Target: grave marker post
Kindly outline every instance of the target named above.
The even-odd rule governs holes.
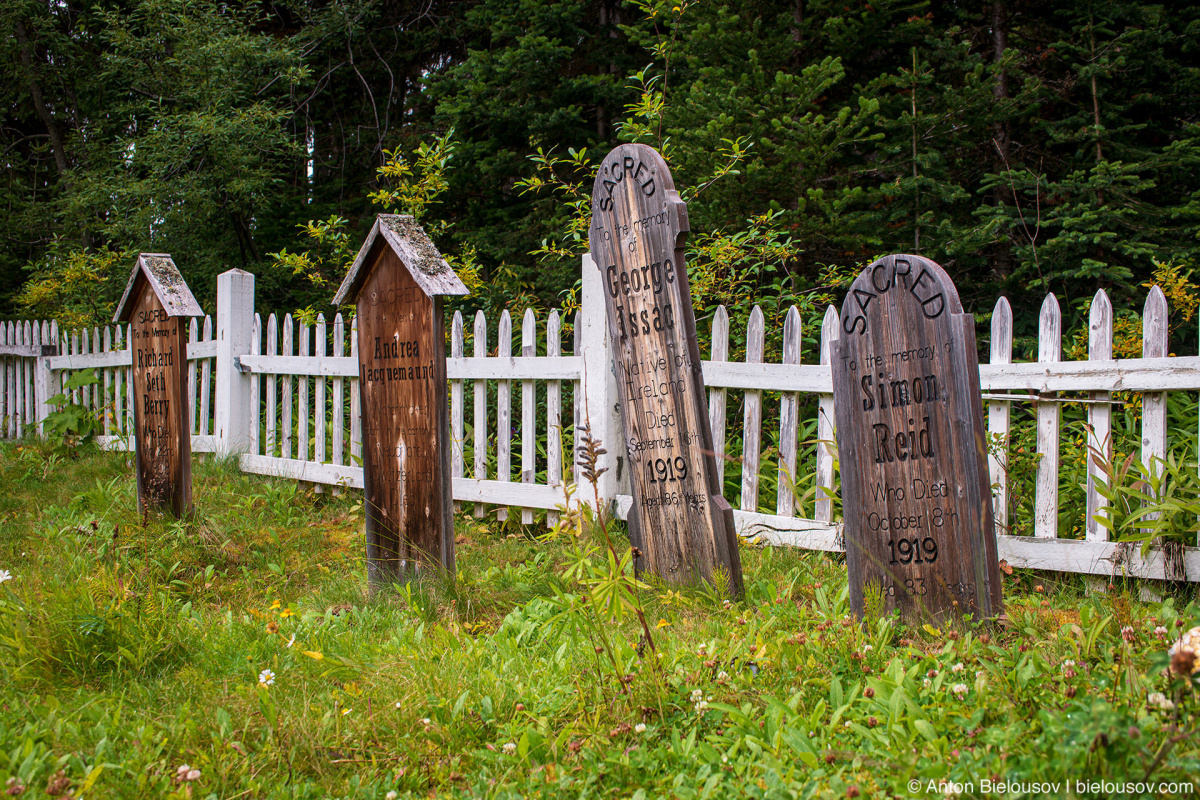
[[[466,295],[468,291],[412,216],[379,215],[335,297],[334,304],[356,302],[363,465],[364,472],[369,585],[376,589],[428,564],[454,571],[453,505],[443,306],[443,296]]]
[[[871,264],[855,279],[844,302],[830,347],[851,607],[861,619],[869,604],[884,613],[898,607],[906,619],[939,618],[971,613],[978,619],[996,616],[1003,611],[973,317],[964,313],[953,282],[939,265],[917,255],[890,255]]]
[[[718,482],[683,246],[689,228],[686,205],[677,195],[669,169],[659,153],[644,144],[623,144],[602,160],[593,189],[593,215],[589,235],[590,253],[602,279],[624,434],[623,443],[605,442],[607,449],[625,448],[633,502],[628,517],[632,544],[644,554],[635,564],[673,583],[716,580],[719,572],[728,591],[735,596],[742,593],[741,565],[731,509]]]
[[[190,416],[187,398],[187,319],[204,315],[169,254],[142,253],[138,257],[112,321],[129,323],[132,366],[132,402],[134,406],[136,466],[139,509],[168,506],[177,518],[189,513],[192,503],[191,479]]]

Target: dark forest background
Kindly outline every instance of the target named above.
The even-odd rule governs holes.
[[[888,252],[918,252],[946,266],[969,308],[985,318],[999,294],[1009,295],[1026,329],[1047,291],[1056,292],[1068,318],[1078,321],[1097,288],[1107,289],[1118,307],[1135,314],[1155,276],[1181,308],[1200,243],[1200,4],[1117,2],[715,2],[475,0],[297,0],[257,3],[167,0],[9,0],[0,6],[0,203],[0,318],[48,317],[100,323],[118,298],[136,251],[171,252],[205,308],[212,310],[216,274],[233,266],[256,272],[260,308],[327,310],[334,286],[378,210],[416,212],[475,288],[474,306],[545,307],[569,302],[578,279],[593,161],[622,140],[644,141],[665,151],[689,205],[698,305],[807,298],[814,310],[832,298],[857,266]]]

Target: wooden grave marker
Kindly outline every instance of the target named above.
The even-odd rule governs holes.
[[[468,294],[465,287],[412,216],[380,214],[334,298],[334,304],[356,302],[362,429],[362,454],[366,500],[366,525],[369,586],[378,587],[399,579],[404,571],[416,572],[423,563],[454,571],[454,540],[445,344],[442,296]]]
[[[678,196],[668,166],[658,152],[642,144],[623,144],[602,160],[594,186],[589,244],[592,257],[602,274],[607,317],[613,350],[633,503],[628,516],[631,542],[644,553],[637,565],[673,583],[712,581],[722,572],[727,591],[736,596],[742,593],[741,565],[731,507],[722,496],[714,455],[683,247],[689,228],[686,205]]]
[[[971,613],[978,619],[1000,615],[1003,605],[994,526],[973,315],[964,313],[953,281],[936,262],[914,255],[891,255],[872,263],[855,279],[843,304],[831,356],[851,607],[860,618],[866,613],[868,592],[878,593],[882,613],[898,608],[906,619],[941,618]]]
[[[190,512],[192,502],[191,477],[190,409],[187,399],[187,320],[204,315],[169,255],[145,253],[139,255],[113,319],[115,323],[129,322],[133,378],[136,467],[139,509],[168,506],[177,518]]]

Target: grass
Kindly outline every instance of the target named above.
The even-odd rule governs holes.
[[[748,547],[743,552],[746,598],[732,603],[715,592],[654,586],[640,593],[657,651],[645,647],[636,619],[604,624],[573,601],[587,590],[564,575],[572,554],[569,540],[539,540],[545,529],[457,517],[458,572],[367,595],[360,493],[334,495],[239,472],[231,463],[197,459],[194,468],[195,519],[184,523],[138,512],[128,456],[93,452],[71,454],[26,441],[0,447],[0,567],[15,576],[0,586],[0,778],[9,794],[108,797],[294,798],[414,796],[509,797],[940,797],[939,783],[953,782],[964,796],[983,796],[986,781],[1068,783],[1077,796],[1113,796],[1111,788],[1079,791],[1077,781],[1196,781],[1197,692],[1165,671],[1169,640],[1200,622],[1200,608],[1189,596],[1142,604],[1132,583],[1087,597],[1081,578],[1018,572],[1005,579],[1008,627],[907,627],[890,618],[858,625],[848,618],[845,565],[839,558],[793,550]]]

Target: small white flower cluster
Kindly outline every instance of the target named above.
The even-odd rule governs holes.
[[[691,701],[694,705],[694,709],[697,713],[701,713],[708,708],[708,703],[711,699],[711,697],[705,698],[701,689],[694,689],[691,694]]]
[[[873,646],[869,644],[865,644],[862,649],[864,653],[870,652],[873,650]]]
[[[952,673],[961,673],[964,669],[964,665],[960,662],[953,665],[951,669]]]
[[[432,722],[431,718],[425,717],[427,718],[421,718],[420,722],[427,731],[432,726]]]
[[[517,745],[512,742],[507,742],[502,746],[502,750],[505,755],[511,755],[515,754],[517,749]]]
[[[0,585],[13,579],[12,573],[7,570],[0,569]]]
[[[1154,631],[1154,635],[1161,639],[1165,639],[1168,634],[1168,629],[1165,627],[1160,625],[1155,627]]]
[[[932,680],[927,677],[923,679],[923,688],[930,688],[932,684]]]
[[[182,764],[177,768],[176,783],[191,782],[201,779],[201,770],[192,768],[186,764]]]
[[[646,732],[647,726],[643,723],[639,723],[634,727],[634,731],[639,734]]]
[[[716,679],[718,683],[723,684],[728,681],[729,677],[728,673],[722,670],[718,674]]]
[[[259,684],[265,687],[268,687],[273,685],[275,681],[275,673],[269,669],[264,669],[259,673],[258,680]]]
[[[1174,709],[1174,703],[1161,692],[1153,692],[1148,695],[1147,700],[1148,705],[1157,707],[1168,711]]]
[[[956,696],[960,698],[964,697],[968,690],[967,685],[962,683],[957,683],[952,686],[951,690]]]
[[[397,800],[398,794],[396,790],[389,790],[385,796],[385,800]]]

